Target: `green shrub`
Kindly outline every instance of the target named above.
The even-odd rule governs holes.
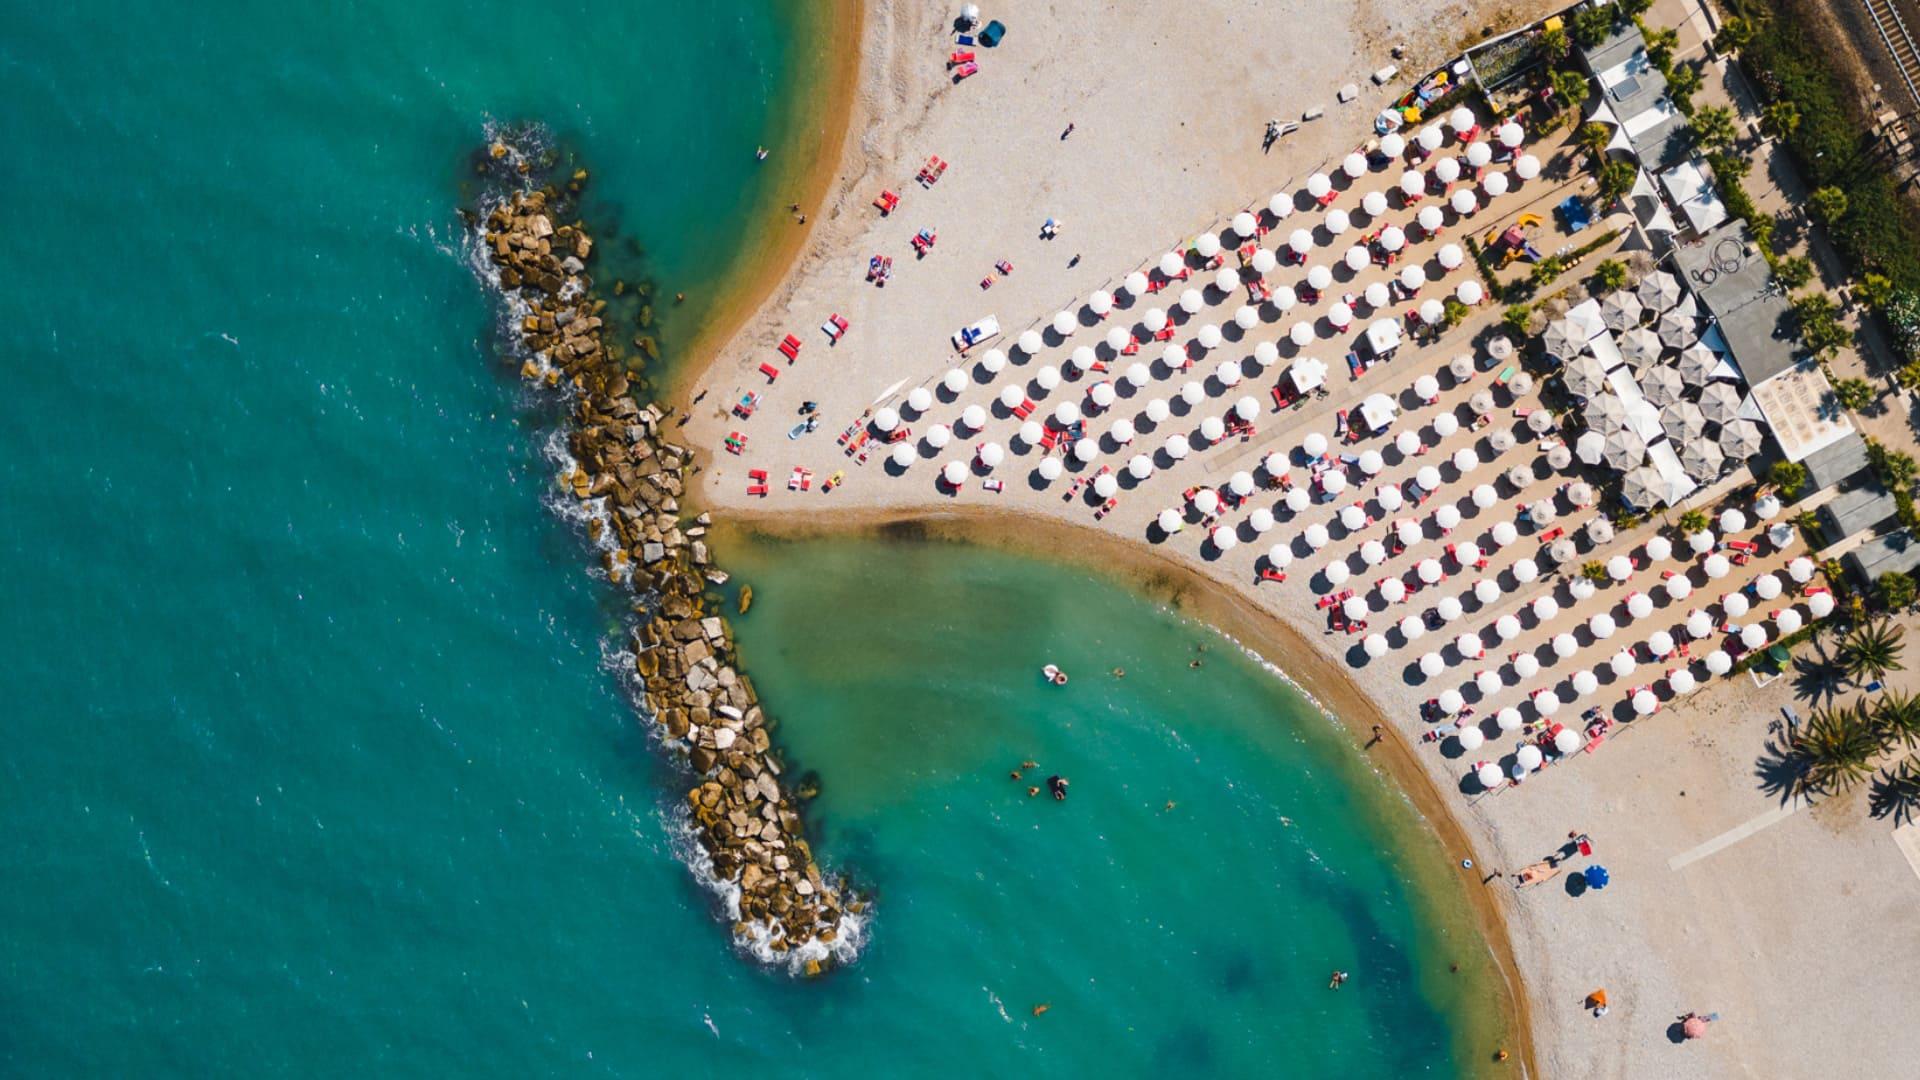
[[[1620,289],[1626,284],[1628,273],[1626,265],[1615,259],[1605,259],[1595,266],[1594,279],[1602,290],[1611,291]]]
[[[1867,409],[1877,397],[1875,385],[1864,378],[1842,378],[1834,384],[1835,396],[1842,406],[1852,411],[1858,412]]]
[[[1912,576],[1900,571],[1894,570],[1883,573],[1875,584],[1876,593],[1883,607],[1891,611],[1903,610],[1913,605],[1920,594],[1920,586]]]
[[[1801,256],[1794,256],[1779,260],[1774,266],[1774,272],[1777,279],[1787,290],[1795,290],[1805,287],[1813,279],[1814,269],[1810,260]]]
[[[1794,498],[1808,479],[1808,471],[1804,465],[1784,460],[1775,461],[1770,470],[1770,479],[1779,489],[1781,496],[1790,501]]]

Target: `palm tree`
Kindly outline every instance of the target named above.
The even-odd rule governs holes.
[[[1783,139],[1792,135],[1797,129],[1801,120],[1801,114],[1796,104],[1791,101],[1781,100],[1768,105],[1763,113],[1762,128],[1777,139]]]
[[[1920,699],[1911,694],[1889,691],[1876,706],[1873,717],[1882,739],[1889,746],[1897,740],[1909,749],[1920,743]]]
[[[1813,712],[1809,721],[1796,736],[1792,749],[1801,770],[1800,788],[1802,792],[1841,792],[1849,789],[1873,772],[1871,760],[1880,747],[1864,704],[1856,703],[1852,709],[1820,709]]]
[[[1903,670],[1899,659],[1904,649],[1904,628],[1893,624],[1884,618],[1860,627],[1847,637],[1840,650],[1840,659],[1845,670],[1855,682],[1883,680],[1889,672]]]
[[[1683,534],[1690,535],[1706,530],[1710,525],[1710,518],[1704,510],[1698,509],[1691,509],[1680,515],[1678,525]]]
[[[1598,155],[1603,152],[1612,137],[1612,129],[1603,123],[1589,123],[1580,127],[1576,133],[1576,141],[1581,148],[1592,154]]]

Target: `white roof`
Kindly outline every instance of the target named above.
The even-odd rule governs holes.
[[[1389,426],[1397,414],[1397,408],[1387,395],[1376,393],[1365,399],[1360,406],[1361,416],[1371,430],[1378,432]]]
[[[1703,159],[1697,157],[1659,174],[1672,202],[1686,217],[1695,232],[1703,233],[1727,219],[1728,212],[1717,191],[1707,179],[1701,168]]]
[[[1832,401],[1832,385],[1816,364],[1790,368],[1753,387],[1751,396],[1742,408],[1756,407],[1767,423],[1787,460],[1798,462],[1813,453],[1844,438],[1855,430],[1847,413]]]
[[[1314,358],[1301,358],[1293,363],[1289,370],[1289,375],[1297,390],[1303,393],[1310,391],[1324,384],[1327,365],[1324,361]]]
[[[1608,386],[1620,397],[1626,407],[1626,426],[1649,443],[1662,437],[1663,430],[1659,422],[1659,409],[1645,399],[1630,367],[1620,367],[1608,373],[1607,380]]]
[[[1369,325],[1365,336],[1370,348],[1377,354],[1382,354],[1399,346],[1401,342],[1401,334],[1399,324],[1393,319],[1378,319]]]
[[[1618,347],[1617,342],[1612,333],[1608,332],[1592,338],[1587,342],[1587,348],[1601,364],[1603,369],[1610,370],[1621,366],[1626,362]]]
[[[1608,333],[1601,315],[1600,304],[1597,299],[1590,298],[1568,310],[1565,318],[1584,333],[1585,337],[1590,340]]]

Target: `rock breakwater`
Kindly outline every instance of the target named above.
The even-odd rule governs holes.
[[[489,199],[471,219],[486,275],[497,284],[509,308],[511,351],[525,378],[564,395],[568,408],[562,497],[577,503],[608,580],[633,591],[633,669],[642,693],[638,711],[696,776],[685,797],[685,813],[701,852],[689,860],[721,897],[737,944],[762,959],[811,976],[856,954],[865,904],[818,867],[767,714],[736,656],[732,631],[710,589],[727,581],[704,540],[711,520],[704,512],[687,524],[681,507],[693,454],[667,437],[669,410],[636,401],[634,381],[605,321],[607,302],[596,296],[590,272],[595,242],[579,220],[569,220],[570,198],[587,180],[580,171],[563,188],[520,186]],[[496,143],[489,158],[517,162],[519,155]]]

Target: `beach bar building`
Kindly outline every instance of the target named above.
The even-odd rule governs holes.
[[[1631,21],[1620,20],[1608,36],[1594,45],[1577,50],[1600,91],[1600,100],[1586,119],[1613,127],[1615,135],[1607,148],[1607,154],[1632,160],[1641,168],[1627,201],[1637,221],[1656,245],[1665,246],[1678,234],[1699,235],[1727,220],[1727,211],[1711,182],[1705,160],[1694,154],[1686,117],[1671,98],[1665,77],[1651,62],[1643,34]]]

